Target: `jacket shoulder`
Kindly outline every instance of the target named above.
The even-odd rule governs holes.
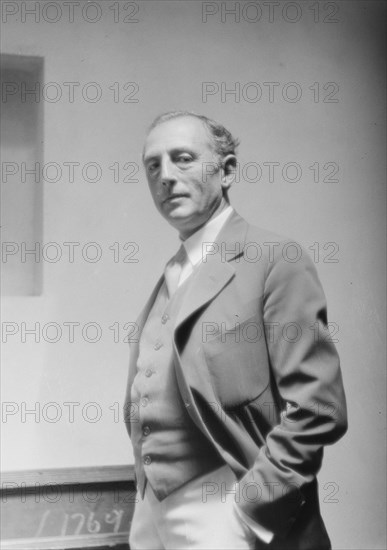
[[[311,256],[305,248],[295,239],[255,225],[247,223],[247,228],[244,247],[244,255],[246,256],[259,258],[267,268],[267,273],[270,273],[276,266],[282,271],[295,273],[307,269],[317,275]]]
[[[289,237],[283,235],[275,232],[269,229],[263,228],[259,226],[251,224],[247,222],[247,230],[246,237],[253,242],[271,242],[275,243],[277,242],[281,243],[295,241]]]

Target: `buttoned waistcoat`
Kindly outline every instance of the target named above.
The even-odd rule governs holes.
[[[137,488],[143,499],[145,486],[148,481],[160,502],[172,492],[191,480],[222,465],[222,460],[216,452],[212,445],[192,421],[180,397],[173,362],[173,353],[172,348],[174,320],[178,312],[188,284],[187,280],[169,300],[166,286],[162,285],[144,325],[139,344],[139,356],[137,362],[137,373],[132,385],[131,398],[131,408],[136,413],[131,415],[131,437],[134,451]]]

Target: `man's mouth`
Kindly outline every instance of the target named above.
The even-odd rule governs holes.
[[[174,193],[176,194],[172,194],[165,198],[163,202],[170,202],[176,199],[185,198],[189,196],[186,194],[178,193]]]

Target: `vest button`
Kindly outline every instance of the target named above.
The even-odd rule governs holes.
[[[169,316],[167,314],[163,314],[161,320],[162,324],[166,324],[169,319]]]
[[[160,341],[157,341],[154,346],[154,348],[155,350],[159,350],[163,345]]]
[[[145,372],[145,376],[148,377],[152,376],[153,373],[152,369],[148,368],[147,368]]]
[[[144,426],[142,432],[144,436],[148,436],[150,434],[151,430],[149,426]]]
[[[143,397],[141,400],[141,405],[144,407],[146,407],[149,401],[150,400],[146,397]]]
[[[148,455],[146,455],[143,460],[144,464],[146,465],[150,465],[152,461],[151,457]]]

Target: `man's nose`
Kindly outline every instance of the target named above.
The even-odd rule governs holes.
[[[167,159],[163,159],[161,166],[161,174],[160,172],[161,181],[164,186],[168,186],[176,182],[175,172],[173,163],[169,160],[171,159],[165,158]]]

